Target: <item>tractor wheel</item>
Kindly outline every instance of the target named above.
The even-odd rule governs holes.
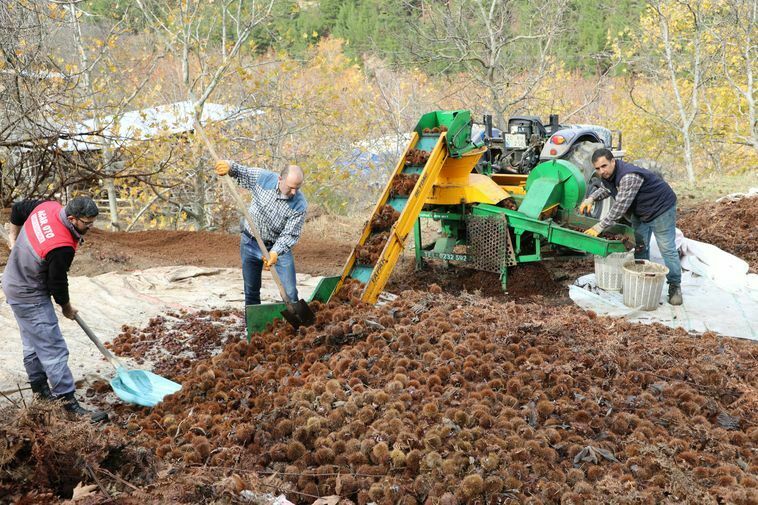
[[[577,142],[565,156],[564,158],[580,168],[588,185],[591,179],[594,175],[594,168],[591,159],[592,155],[596,150],[604,147],[605,146],[601,143],[586,141]]]

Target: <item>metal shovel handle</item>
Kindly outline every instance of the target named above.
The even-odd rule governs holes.
[[[98,349],[116,369],[123,368],[125,367],[102,343],[88,326],[81,318],[78,313],[74,315],[76,321],[82,329],[97,347]]]
[[[232,197],[236,204],[240,213],[244,216],[253,235],[265,259],[269,260],[269,253],[245,204],[241,197],[237,191],[236,186],[228,174],[219,178],[225,186],[228,192]],[[203,141],[210,154],[217,160],[222,159],[216,152],[205,132],[198,119],[195,123],[195,129]],[[271,268],[270,272],[279,290],[283,301],[289,306],[293,306],[293,301],[288,297],[281,281],[275,268]]]

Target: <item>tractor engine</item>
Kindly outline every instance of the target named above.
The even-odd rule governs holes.
[[[557,115],[551,115],[548,127],[544,126],[539,117],[535,116],[516,116],[509,118],[506,131],[492,127],[492,119],[489,115],[485,117],[483,139],[489,148],[489,156],[485,156],[484,162],[488,163],[492,173],[506,173],[527,174],[539,163],[542,150],[551,133],[560,129]]]

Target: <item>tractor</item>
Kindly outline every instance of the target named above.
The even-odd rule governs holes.
[[[587,185],[587,196],[602,183],[595,174],[591,161],[592,152],[600,148],[610,149],[616,158],[623,159],[622,133],[597,125],[573,124],[560,124],[558,114],[550,114],[547,126],[536,116],[515,116],[508,119],[506,131],[492,125],[492,115],[484,115],[482,123],[475,123],[472,128],[472,140],[482,142],[488,148],[475,170],[485,175],[498,174],[521,174],[528,175],[539,163],[555,159],[566,159],[582,171]],[[610,197],[596,203],[591,213],[592,218],[600,219],[606,215],[614,200]]]

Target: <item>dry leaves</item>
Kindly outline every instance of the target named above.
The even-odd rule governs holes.
[[[89,485],[84,485],[83,482],[79,482],[73,490],[71,501],[75,502],[90,496],[93,495],[98,488],[98,486],[93,484]]]

